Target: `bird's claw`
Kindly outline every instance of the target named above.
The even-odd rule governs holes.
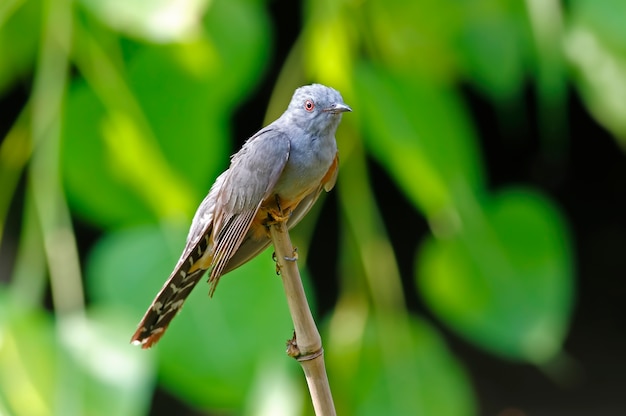
[[[290,219],[291,215],[291,211],[284,213],[281,209],[281,211],[274,210],[270,210],[268,213],[268,221],[266,222],[266,226],[271,226],[277,224],[281,224],[285,223]]]
[[[279,224],[286,223],[289,219],[291,217],[292,211],[288,209],[284,210],[281,206],[280,199],[279,195],[275,195],[275,201],[276,205],[275,208],[270,208],[268,211],[268,220],[266,224],[268,227],[275,224]]]

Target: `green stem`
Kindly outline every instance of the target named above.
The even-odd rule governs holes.
[[[71,41],[72,25],[71,4],[69,0],[50,0],[44,4],[44,17],[41,47],[38,59],[31,99],[31,129],[34,150],[30,167],[29,186],[41,232],[45,254],[49,270],[52,293],[55,310],[61,314],[77,311],[82,311],[84,307],[82,282],[77,248],[69,211],[61,184],[60,160],[60,145],[62,110],[67,81],[68,67],[68,54]]]

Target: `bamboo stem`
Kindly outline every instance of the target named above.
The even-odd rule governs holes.
[[[289,343],[287,353],[299,361],[304,371],[316,416],[335,416],[336,413],[325,368],[321,338],[311,313],[302,284],[297,263],[297,256],[290,239],[286,223],[277,221],[269,227],[275,251],[277,266],[279,268],[294,326],[294,337]]]

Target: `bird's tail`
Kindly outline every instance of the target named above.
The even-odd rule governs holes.
[[[207,250],[213,251],[209,248],[209,233],[206,233],[200,240],[193,249],[188,252],[178,263],[174,270],[147,310],[131,340],[132,344],[139,345],[144,349],[150,348],[162,337],[170,322],[181,308],[187,297],[198,282],[211,263],[211,257]]]

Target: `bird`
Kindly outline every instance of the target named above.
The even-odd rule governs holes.
[[[314,204],[323,190],[330,191],[335,185],[338,169],[338,153],[335,135],[343,113],[352,111],[337,90],[320,84],[310,84],[296,89],[286,110],[280,117],[251,136],[231,158],[229,166],[215,181],[194,215],[183,251],[172,272],[146,312],[130,342],[145,349],[152,347],[162,337],[171,321],[181,309],[187,297],[204,274],[208,271],[209,296],[213,296],[220,277],[247,262],[262,252],[271,242],[269,226],[276,222],[285,222],[289,230],[302,219]]]

